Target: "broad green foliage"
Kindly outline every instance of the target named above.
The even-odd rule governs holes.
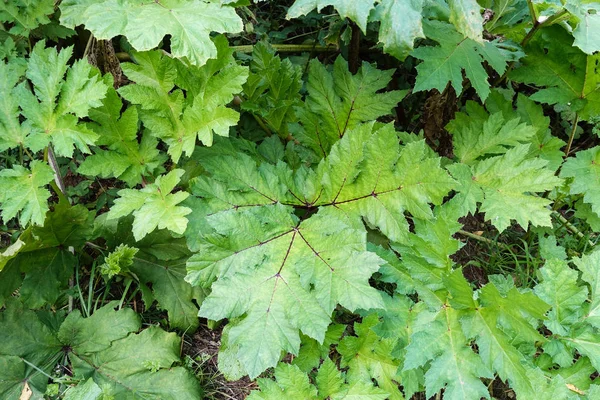
[[[190,195],[186,192],[171,193],[176,186],[184,172],[183,170],[173,170],[165,175],[158,177],[154,183],[150,184],[139,190],[133,189],[123,189],[118,192],[120,197],[115,200],[115,204],[108,214],[108,219],[116,219],[133,213],[135,218],[132,226],[134,238],[140,240],[157,228],[162,229],[166,228],[176,233],[182,234],[186,230],[187,222],[185,216],[193,211],[187,207],[178,205]]]
[[[463,70],[470,83],[475,89],[481,100],[485,101],[490,92],[487,73],[482,64],[486,61],[499,75],[505,72],[507,65],[507,61],[511,56],[500,50],[498,43],[485,41],[480,43],[469,38],[465,38],[450,24],[439,21],[428,21],[424,26],[424,31],[427,37],[438,42],[440,46],[427,46],[417,48],[410,54],[424,61],[416,67],[418,74],[413,91],[436,89],[440,92],[444,90],[449,82],[458,95],[463,91]]]
[[[13,35],[29,36],[30,31],[41,25],[50,23],[48,16],[54,12],[54,2],[51,0],[31,0],[27,1],[15,0],[0,2],[0,21],[4,23],[10,23],[15,25],[8,32]]]
[[[327,358],[319,369],[315,379],[316,385],[311,384],[307,375],[294,366],[281,363],[275,370],[276,382],[266,379],[258,379],[260,391],[253,391],[247,399],[251,400],[268,399],[275,400],[285,396],[290,398],[342,400],[347,399],[383,400],[389,398],[385,390],[373,386],[371,382],[366,383],[354,380],[338,370],[334,362]]]
[[[183,0],[140,1],[130,0],[105,0],[100,2],[93,0],[68,0],[61,3],[61,25],[71,28],[82,24],[100,39],[110,39],[119,35],[125,35],[137,51],[146,51],[157,47],[165,35],[171,35],[171,49],[174,57],[186,57],[193,65],[203,65],[211,58],[216,58],[217,50],[210,38],[211,32],[225,33],[226,32],[235,33],[242,30],[242,23],[233,8],[220,5],[216,2],[200,0],[189,1]]]
[[[295,138],[311,149],[320,157],[326,156],[334,143],[344,136],[347,131],[356,127],[359,123],[370,121],[390,113],[391,109],[404,97],[407,91],[388,91],[384,93],[376,93],[389,83],[393,71],[381,71],[364,62],[357,75],[353,75],[348,71],[347,64],[340,56],[334,64],[332,73],[328,72],[324,66],[315,60],[311,61],[307,84],[308,95],[305,100],[305,106],[298,109],[296,113],[300,120],[301,126],[293,127],[292,132]]]
[[[25,226],[30,222],[39,225],[43,224],[45,215],[48,210],[47,200],[50,196],[50,192],[44,188],[53,178],[53,170],[47,165],[38,161],[33,161],[30,170],[18,165],[10,169],[6,169],[0,172],[0,185],[4,188],[0,193],[0,208],[2,211],[2,217],[6,222],[18,215],[20,223]]]
[[[174,162],[178,161],[183,153],[189,156],[193,153],[197,138],[210,147],[213,140],[213,133],[223,136],[228,136],[230,127],[235,125],[239,118],[238,113],[225,106],[233,99],[233,95],[241,91],[248,74],[247,69],[236,64],[224,38],[219,36],[214,42],[219,50],[218,59],[211,60],[201,68],[186,64],[182,61],[173,59],[157,51],[135,54],[136,64],[123,64],[124,73],[137,84],[123,87],[118,91],[125,99],[135,104],[140,104],[140,117],[146,128],[150,130],[153,136],[166,142],[169,147],[169,153]]]
[[[202,326],[221,326],[218,368],[227,379],[259,378],[250,399],[404,399],[440,396],[447,400],[494,399],[502,380],[507,397],[522,399],[600,399],[600,251],[596,250],[600,225],[600,152],[596,135],[600,125],[598,4],[583,1],[367,0],[301,0],[258,5],[246,0],[67,0],[60,2],[7,0],[0,7],[0,299],[0,399],[202,399],[200,381],[207,377],[203,353],[179,366],[188,351],[180,339]],[[283,24],[264,16],[285,13],[297,19]],[[338,41],[339,54],[322,53],[322,45]],[[310,52],[296,53],[298,43],[315,45]]]
[[[111,255],[126,252],[122,257],[131,262],[126,269],[122,268],[122,258],[119,258],[120,264],[118,274],[139,281],[143,301],[149,309],[156,300],[159,308],[167,311],[170,325],[183,330],[192,330],[197,328],[199,322],[197,317],[198,307],[206,294],[201,287],[193,287],[184,281],[186,262],[191,255],[183,239],[175,239],[165,230],[153,232],[137,242],[132,234],[132,218],[127,218],[116,220],[107,220],[104,214],[96,220],[96,234],[104,238],[107,242],[108,247],[115,250],[106,258],[105,264]],[[128,249],[119,251],[119,248]]]
[[[396,0],[382,0],[376,6],[372,0],[361,1],[345,0],[297,0],[288,11],[288,18],[296,18],[315,9],[320,10],[332,4],[341,17],[353,19],[364,33],[367,29],[367,23],[372,21],[380,21],[379,41],[383,43],[385,51],[400,59],[404,59],[412,49],[415,39],[424,37],[422,29],[421,15],[423,7],[423,0],[402,1]],[[372,20],[369,14],[373,15]]]
[[[70,69],[67,64],[72,55],[72,48],[63,49],[59,53],[54,49],[44,47],[44,42],[38,42],[34,48],[28,61],[26,76],[32,84],[34,90],[32,93],[25,82],[18,85],[16,93],[21,109],[21,114],[27,118],[24,128],[29,133],[25,140],[25,145],[35,151],[41,150],[51,142],[59,156],[71,157],[75,148],[85,153],[91,152],[88,146],[94,144],[98,136],[79,122],[79,118],[88,117],[90,109],[101,105],[101,100],[106,96],[107,86],[86,60],[77,60]]]
[[[570,192],[573,194],[584,194],[583,201],[590,204],[593,212],[600,216],[600,147],[595,147],[591,149],[578,152],[575,158],[571,158],[565,162],[561,171],[561,177],[574,178],[570,186]]]
[[[250,70],[250,74],[247,81],[243,87],[245,98],[241,105],[243,109],[262,117],[273,131],[283,137],[287,137],[288,124],[295,121],[294,108],[301,106],[300,92],[302,85],[301,77],[302,73],[300,67],[291,63],[289,59],[280,60],[265,42],[259,42],[254,48]]]
[[[200,252],[189,259],[187,280],[193,284],[212,285],[212,292],[203,303],[200,314],[212,320],[244,316],[230,331],[228,346],[239,345],[238,357],[250,376],[255,376],[278,361],[281,350],[297,353],[300,342],[298,331],[322,342],[334,306],[338,303],[349,309],[383,307],[380,298],[365,282],[382,262],[374,254],[366,252],[365,230],[357,218],[362,216],[368,224],[399,240],[407,237],[408,225],[402,211],[407,211],[421,218],[431,217],[431,211],[417,206],[418,200],[438,203],[447,192],[452,182],[439,166],[439,160],[426,154],[423,142],[412,143],[400,151],[395,133],[388,126],[372,133],[372,125],[363,125],[348,133],[333,147],[329,156],[320,163],[316,171],[303,169],[294,174],[282,164],[262,163],[258,168],[250,156],[232,158],[228,155],[204,158],[204,166],[212,175],[212,179],[198,179],[193,187],[194,194],[204,197],[199,216],[192,215],[192,219],[207,217],[203,225],[194,225],[188,232],[192,245]],[[293,207],[319,209],[316,215],[300,221],[293,213]],[[380,155],[378,161],[369,163],[368,153]],[[248,284],[256,288],[251,293],[240,289]],[[250,234],[236,237],[241,228]],[[231,287],[240,287],[232,297]],[[412,177],[405,175],[408,170],[412,171]],[[222,191],[227,183],[230,191]],[[294,309],[290,320],[289,309]],[[241,333],[255,332],[252,336]]]
[[[540,87],[540,89],[529,98],[543,103],[552,104],[568,105],[570,109],[578,113],[582,119],[587,120],[600,114],[600,93],[598,89],[600,81],[598,70],[599,55],[588,55],[573,46],[573,38],[558,26],[546,29],[538,35],[537,39],[530,44],[527,49],[527,55],[523,60],[524,65],[511,73],[511,79]]]
[[[85,390],[91,392],[86,399],[101,399],[110,396],[117,398],[164,399],[199,398],[202,394],[197,382],[190,373],[181,367],[174,367],[173,364],[179,361],[179,338],[173,333],[168,333],[157,327],[147,329],[138,334],[141,324],[138,316],[130,309],[114,310],[116,303],[111,303],[96,311],[90,318],[83,318],[77,310],[65,317],[63,313],[47,317],[55,320],[56,326],[49,325],[32,311],[21,309],[17,302],[11,302],[6,310],[0,316],[0,332],[4,338],[0,350],[0,363],[8,366],[12,361],[13,367],[0,371],[0,394],[7,399],[18,399],[25,383],[38,396],[44,392],[47,382],[46,374],[50,373],[57,360],[67,355],[73,364],[73,377],[86,382],[83,386],[94,386]],[[123,357],[124,354],[136,354],[135,358]],[[88,379],[92,380],[97,386],[92,385]]]
[[[372,22],[379,22],[379,40],[383,45],[384,51],[403,61],[412,49],[416,39],[430,37],[423,29],[423,0],[381,0],[377,1],[369,0],[296,0],[288,11],[287,18],[297,18],[315,9],[319,11],[328,6],[333,6],[342,18],[348,18],[356,23],[363,33],[367,33],[367,23]],[[458,32],[471,39],[482,42],[483,19],[480,13],[481,8],[475,0],[449,0],[449,21],[455,25]]]
[[[133,186],[142,183],[143,177],[150,175],[156,170],[161,168],[166,159],[157,149],[157,140],[144,131],[141,142],[137,141],[138,125],[138,113],[136,107],[129,107],[121,114],[122,103],[114,89],[110,88],[103,102],[102,106],[90,111],[90,117],[95,123],[87,126],[98,135],[96,146],[105,146],[95,148],[94,155],[87,157],[78,169],[79,173],[91,176],[99,176],[103,178],[115,177],[125,181],[128,185]]]
[[[53,304],[63,294],[62,290],[68,286],[68,278],[72,275],[77,259],[69,249],[79,249],[92,235],[90,223],[93,216],[83,205],[71,206],[63,202],[54,206],[54,210],[48,213],[42,227],[38,226],[31,226],[21,234],[20,239],[24,244],[18,248],[18,252],[6,265],[2,272],[4,277],[0,281],[0,304],[4,304],[14,290],[19,289],[21,302],[32,308],[40,307],[47,303]]]

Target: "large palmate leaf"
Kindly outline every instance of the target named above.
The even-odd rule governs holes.
[[[228,33],[236,33],[242,30],[242,22],[233,8],[221,5],[217,2],[198,0],[163,0],[159,2],[151,0],[138,1],[134,0],[68,0],[61,3],[61,24],[71,28],[82,24],[99,39],[110,39],[119,35],[125,35],[133,47],[139,51],[150,50],[158,46],[166,35],[171,35],[171,51],[175,57],[186,57],[193,65],[203,65],[208,59],[217,57],[217,50],[210,38],[211,32]]]
[[[327,155],[332,145],[342,137],[347,131],[356,127],[359,123],[371,121],[384,115],[389,114],[391,110],[405,95],[407,91],[393,91],[378,93],[381,89],[385,88],[391,79],[393,71],[381,71],[364,62],[357,75],[353,75],[348,71],[347,63],[339,56],[334,64],[332,73],[328,72],[324,66],[316,60],[311,60],[307,85],[308,94],[303,107],[296,110],[302,126],[291,130],[294,137],[313,150],[317,154],[322,157]]]
[[[137,314],[129,309],[114,310],[118,303],[112,302],[99,309],[90,318],[83,318],[77,309],[62,320],[64,316],[56,316],[57,326],[46,325],[34,312],[22,309],[18,302],[13,302],[0,316],[0,332],[4,338],[0,347],[0,364],[11,361],[15,362],[13,367],[0,370],[0,393],[12,395],[6,399],[17,399],[24,385],[28,385],[36,393],[43,393],[48,377],[58,360],[68,358],[72,364],[74,379],[85,381],[80,386],[89,386],[89,378],[102,390],[90,390],[94,395],[85,399],[100,399],[108,397],[139,399],[164,399],[201,398],[201,391],[197,381],[189,371],[172,365],[179,361],[180,338],[174,333],[168,333],[157,327],[151,327],[140,332],[141,322]],[[20,359],[26,360],[29,364],[19,363]]]
[[[300,342],[299,331],[322,342],[334,307],[339,304],[351,310],[383,306],[378,293],[368,285],[368,277],[379,268],[380,258],[366,251],[366,233],[355,218],[341,219],[327,209],[302,222],[293,215],[291,207],[277,204],[240,211],[230,210],[209,216],[209,222],[217,233],[206,238],[200,257],[190,260],[188,280],[197,284],[201,273],[218,277],[209,296],[204,300],[199,315],[216,320],[227,318],[234,319],[229,334],[229,346],[238,346],[238,357],[248,374],[254,378],[268,367],[275,365],[283,350],[297,354]],[[243,226],[245,233],[242,237],[234,235]]]
[[[430,397],[443,388],[445,396],[450,399],[489,398],[489,394],[480,377],[491,378],[491,372],[471,349],[461,327],[460,320],[462,316],[460,312],[451,308],[441,310],[437,313],[421,313],[414,328],[416,332],[412,335],[410,344],[407,348],[406,359],[404,363],[404,369],[409,370],[423,366],[428,361],[432,362],[425,376],[426,395]],[[467,286],[470,294],[472,290]]]
[[[508,55],[497,47],[498,43],[485,41],[479,43],[470,38],[466,38],[454,29],[452,25],[441,21],[428,21],[424,26],[425,35],[439,43],[439,46],[428,46],[420,47],[412,51],[413,56],[424,61],[416,67],[418,73],[414,88],[414,92],[426,90],[435,89],[442,92],[449,82],[459,95],[463,88],[463,71],[481,99],[485,101],[490,92],[487,73],[482,64],[486,61],[498,74],[502,74],[506,70]]]
[[[11,169],[5,169],[0,172],[0,185],[2,189],[0,192],[0,210],[2,210],[2,217],[4,221],[10,220],[18,215],[19,223],[24,227],[30,222],[38,225],[42,225],[48,208],[47,200],[50,196],[50,192],[45,187],[53,178],[54,174],[51,168],[46,164],[35,159],[31,164],[29,169],[16,165]]]
[[[576,157],[568,159],[564,164],[561,170],[560,176],[573,179],[569,187],[570,193],[575,194],[582,194],[584,202],[590,204],[593,212],[600,216],[600,147],[597,146],[590,149],[577,152]]]
[[[175,169],[164,175],[158,177],[154,183],[150,184],[139,190],[133,189],[123,189],[118,192],[119,197],[108,213],[108,219],[116,219],[133,213],[134,219],[132,230],[135,239],[139,240],[157,228],[161,229],[165,228],[181,235],[185,230],[188,222],[185,216],[191,212],[189,208],[178,205],[190,195],[183,191],[171,193],[176,186],[184,172],[183,170]]]
[[[523,60],[523,65],[513,71],[509,76],[516,81],[532,84],[541,88],[530,98],[541,103],[564,105],[577,112],[582,119],[587,120],[600,114],[600,75],[598,71],[598,62],[600,55],[588,55],[573,46],[573,38],[560,27],[555,26],[545,29],[526,49],[528,54]]]
[[[459,192],[452,200],[462,208],[464,214],[478,209],[485,213],[485,217],[500,231],[506,230],[513,218],[521,227],[527,227],[529,223],[539,226],[551,226],[550,210],[546,208],[551,202],[546,199],[529,194],[551,190],[562,182],[547,166],[548,162],[539,158],[528,157],[529,145],[518,145],[506,151],[504,155],[488,158],[478,162],[473,166],[462,164],[454,164],[447,167],[454,177],[460,183]]]
[[[140,116],[145,126],[156,137],[166,142],[169,147],[168,153],[177,162],[183,153],[189,156],[193,153],[197,138],[207,145],[212,145],[213,134],[224,136],[229,135],[229,128],[237,123],[239,114],[226,106],[232,99],[234,94],[241,92],[248,73],[247,69],[236,64],[225,38],[221,36],[214,40],[218,50],[218,58],[210,61],[201,67],[196,67],[171,58],[157,51],[135,54],[136,64],[122,64],[123,70],[128,78],[137,83],[120,88],[119,93],[127,100],[141,106]]]
[[[193,185],[193,194],[202,197],[188,204],[195,209],[190,218],[196,221],[186,233],[192,247],[199,252],[189,259],[187,280],[193,284],[212,285],[212,292],[202,304],[200,315],[212,319],[232,318],[227,345],[229,353],[234,351],[247,373],[254,377],[276,363],[282,350],[297,353],[300,342],[298,331],[319,341],[323,340],[333,307],[338,303],[349,309],[383,306],[379,295],[365,283],[382,261],[372,253],[366,252],[365,230],[358,217],[395,240],[406,238],[408,233],[405,211],[421,218],[432,217],[431,208],[418,206],[430,202],[439,203],[452,186],[452,181],[439,165],[439,158],[431,156],[422,140],[400,148],[399,140],[390,125],[374,131],[372,124],[365,124],[347,132],[315,170],[304,168],[294,172],[280,162],[276,165],[264,161],[257,167],[258,157],[239,153],[225,145],[205,149],[199,154],[202,165],[211,176],[198,178]],[[301,221],[294,215],[294,208],[308,214]]]
[[[58,155],[72,157],[74,147],[85,153],[89,153],[89,145],[93,145],[98,136],[79,122],[79,118],[88,117],[90,109],[101,105],[101,100],[105,97],[108,85],[101,80],[98,72],[85,60],[78,60],[70,68],[67,64],[72,55],[72,46],[58,52],[52,48],[45,48],[44,42],[40,41],[35,45],[28,61],[26,75],[35,90],[30,90],[27,82],[22,82],[18,85],[15,93],[18,99],[22,114],[26,119],[24,128],[29,134],[25,140],[25,145],[37,152],[52,142]]]
[[[278,202],[302,208],[330,207],[342,215],[361,215],[369,225],[378,228],[393,241],[400,241],[406,238],[408,227],[404,212],[408,212],[417,217],[425,219],[432,217],[431,207],[422,207],[426,203],[439,204],[453,186],[453,181],[440,166],[440,159],[430,153],[423,141],[411,143],[403,147],[399,146],[399,139],[390,124],[374,131],[374,124],[364,124],[349,132],[334,145],[328,157],[322,160],[315,170],[303,169],[293,172],[282,162],[275,165],[263,161],[258,167],[257,162],[249,156],[241,153],[229,154],[222,145],[202,152],[200,162],[212,176],[197,178],[192,193],[203,198],[195,208],[195,212],[190,217],[202,224],[201,216],[224,210],[266,205]],[[191,231],[190,240],[194,239],[196,233]]]
[[[26,384],[35,396],[41,400],[49,379],[39,371],[50,372],[59,357],[62,345],[50,328],[40,321],[34,312],[23,308],[22,303],[12,300],[9,305],[0,315],[0,334],[3,338],[0,345],[0,394],[4,400],[18,400]],[[38,369],[31,368],[31,364],[35,365]]]
[[[157,140],[145,132],[140,144],[137,139],[138,125],[138,114],[136,108],[130,107],[121,115],[122,103],[114,89],[110,88],[102,106],[90,111],[90,118],[96,123],[88,125],[98,136],[96,146],[105,146],[95,148],[94,155],[88,156],[78,168],[79,173],[91,176],[99,176],[103,178],[115,177],[121,179],[131,186],[142,183],[144,177],[152,174],[155,170],[159,169],[166,160],[164,156],[160,154],[157,148]]]
[[[60,297],[63,291],[68,285],[68,281],[73,272],[73,268],[76,264],[76,258],[68,248],[79,249],[91,235],[91,230],[89,226],[92,215],[83,205],[71,206],[64,201],[54,206],[54,210],[46,215],[43,227],[31,226],[20,235],[19,239],[23,244],[16,255],[11,259],[0,273],[0,304],[4,303],[6,297],[19,288],[20,299],[23,303],[32,308],[40,307],[46,304],[54,304]]]

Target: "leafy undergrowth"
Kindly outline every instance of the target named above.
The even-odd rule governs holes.
[[[600,399],[600,147],[600,4],[587,2],[488,2],[484,11],[475,0],[407,1],[314,1],[102,0],[28,1],[9,0],[0,3],[0,357],[0,399],[395,399]]]

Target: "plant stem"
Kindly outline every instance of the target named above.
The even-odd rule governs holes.
[[[569,154],[571,149],[574,136],[576,132],[577,125],[579,121],[579,115],[580,114],[576,113],[575,118],[573,122],[573,126],[570,134],[567,146],[565,150],[565,157],[568,157]]]
[[[556,211],[551,210],[551,215],[560,221],[566,228],[577,236],[577,237],[585,239],[586,237],[579,229],[572,224],[564,217],[559,213]],[[595,247],[595,245],[592,241],[588,239],[587,242],[590,247]]]

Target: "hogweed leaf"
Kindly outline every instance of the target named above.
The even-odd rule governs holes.
[[[355,76],[348,71],[346,60],[338,56],[334,64],[332,73],[328,72],[322,64],[315,60],[311,60],[307,85],[308,95],[302,108],[298,108],[296,112],[300,120],[301,125],[292,129],[295,138],[312,149],[317,154],[322,157],[328,154],[332,145],[360,123],[370,121],[390,113],[391,109],[404,97],[407,91],[393,91],[378,93],[381,89],[385,88],[391,79],[393,71],[382,71],[375,68],[365,62]]]
[[[265,369],[276,364],[283,350],[297,354],[300,343],[299,331],[319,341],[323,341],[333,308],[339,304],[351,310],[383,306],[381,299],[375,290],[368,285],[368,277],[379,268],[381,260],[373,254],[366,251],[366,236],[355,219],[340,219],[327,209],[300,223],[291,212],[291,208],[277,204],[237,211],[233,210],[220,212],[209,217],[209,222],[217,234],[206,236],[202,261],[188,264],[188,282],[208,284],[199,280],[203,275],[216,276],[217,280],[212,285],[212,292],[201,305],[200,316],[215,320],[240,317],[230,329],[228,346],[238,345],[238,357],[248,374],[254,378]],[[242,231],[248,233],[242,236],[233,234]],[[240,287],[234,293],[230,287]],[[241,289],[250,286],[252,290]]]
[[[510,77],[516,81],[538,86],[540,89],[529,98],[542,103],[563,105],[578,113],[579,117],[584,120],[588,120],[597,116],[600,112],[600,76],[598,72],[600,55],[588,55],[573,46],[573,37],[561,27],[554,26],[546,29],[526,48],[528,54],[523,60],[523,65],[511,72]],[[567,64],[564,59],[570,60]]]
[[[567,159],[561,169],[560,176],[564,178],[573,178],[569,186],[569,190],[571,194],[582,194],[584,202],[590,204],[593,212],[600,216],[600,145],[590,149],[578,151],[576,157]]]
[[[29,222],[39,225],[43,225],[46,212],[49,210],[47,200],[51,194],[45,187],[54,177],[54,172],[48,165],[40,161],[35,160],[31,162],[30,169],[25,168],[19,165],[15,165],[12,169],[5,169],[0,172],[0,186],[2,189],[0,192],[0,208],[2,211],[2,217],[4,221],[10,220],[18,215],[19,222],[24,228]]]
[[[179,169],[175,169],[164,175],[157,178],[155,182],[139,190],[131,189],[123,189],[118,192],[119,197],[107,215],[109,219],[115,219],[134,213],[133,234],[136,240],[140,240],[145,236],[157,228],[161,229],[165,228],[180,234],[184,233],[188,222],[185,216],[191,212],[190,208],[178,205],[190,195],[186,192],[171,193],[185,171]]]
[[[140,52],[156,48],[166,35],[171,35],[171,51],[174,57],[186,57],[193,65],[204,65],[208,59],[217,57],[217,50],[210,38],[211,32],[226,33],[236,33],[242,30],[242,21],[232,7],[223,6],[215,2],[200,0],[162,0],[158,2],[150,0],[139,1],[131,0],[105,0],[101,1],[85,0],[68,0],[61,3],[61,24],[70,28],[83,24],[96,38],[108,40],[120,35],[125,35],[133,47]]]
[[[547,166],[547,161],[537,158],[528,157],[529,145],[518,145],[506,151],[504,155],[488,158],[477,163],[472,167],[462,164],[454,164],[447,167],[456,180],[460,182],[459,194],[452,201],[457,203],[463,209],[463,213],[474,212],[477,208],[477,203],[482,204],[479,208],[497,229],[502,232],[510,225],[510,221],[514,218],[521,227],[527,227],[529,223],[539,226],[551,226],[550,211],[546,207],[550,204],[549,200],[529,194],[551,190],[562,182]]]
[[[97,133],[98,138],[95,144],[103,147],[95,147],[93,155],[87,156],[83,163],[78,167],[78,172],[90,176],[99,176],[103,178],[115,177],[124,180],[129,186],[134,186],[142,182],[144,176],[150,175],[164,163],[165,157],[158,152],[156,140],[146,133],[142,136],[141,143],[137,140],[138,124],[138,113],[136,108],[130,106],[121,114],[122,103],[114,89],[110,88],[102,106],[90,111],[90,117],[95,123],[88,125],[91,130]]]
[[[413,89],[415,92],[433,89],[443,92],[449,82],[458,94],[462,93],[463,71],[475,89],[480,98],[485,101],[490,92],[487,73],[481,64],[486,61],[498,74],[502,74],[506,69],[507,56],[499,50],[495,43],[486,41],[479,43],[470,38],[465,38],[449,24],[441,21],[429,21],[423,25],[425,35],[439,43],[439,46],[433,46],[420,47],[412,51],[411,55],[424,61],[417,66],[418,75]]]
[[[35,151],[41,150],[52,141],[57,155],[71,157],[75,147],[85,153],[90,153],[89,146],[94,144],[98,136],[79,122],[79,118],[88,117],[90,109],[101,105],[101,100],[105,97],[108,86],[100,77],[99,73],[85,60],[78,60],[69,68],[67,63],[72,55],[72,48],[67,48],[58,52],[52,48],[45,48],[45,43],[41,41],[34,46],[28,61],[26,76],[33,85],[33,94],[28,88],[26,82],[19,83],[15,92],[21,108],[21,114],[27,118],[24,124],[29,133],[25,140],[25,145]]]

